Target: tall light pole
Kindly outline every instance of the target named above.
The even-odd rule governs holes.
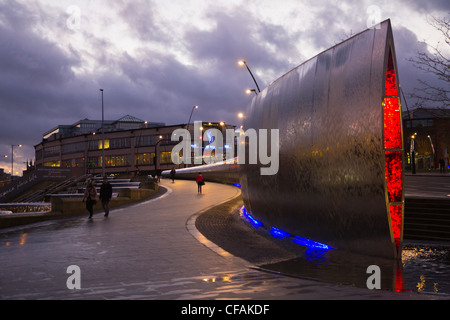
[[[432,148],[433,156],[435,155],[435,152],[433,143],[430,135],[427,136],[430,141],[430,143]]]
[[[258,90],[258,92],[261,92],[259,87],[255,79],[255,78],[252,73],[246,62],[243,60],[241,60],[237,63],[240,65],[245,65],[253,80],[256,85],[256,86]]]
[[[105,146],[104,131],[104,108],[103,93],[103,89],[100,89],[102,98],[102,121],[101,125],[102,137],[102,177],[105,177],[105,157],[104,150]]]
[[[11,181],[13,181],[14,173],[14,147],[22,147],[22,145],[20,144],[18,145],[11,145]]]
[[[197,105],[193,106],[193,107],[190,114],[187,126],[187,130],[189,131],[189,127],[192,115],[194,111],[194,110],[199,108],[198,105]],[[184,164],[185,167],[187,167],[187,164]],[[190,143],[192,143],[191,140]]]
[[[194,106],[193,107],[191,111],[187,126],[187,130],[189,130],[189,127],[192,115],[194,111],[194,110],[200,108],[196,105]]]
[[[414,133],[411,137],[411,144],[410,148],[411,160],[411,170],[412,174],[416,174],[415,159],[415,138],[417,134],[418,133]]]

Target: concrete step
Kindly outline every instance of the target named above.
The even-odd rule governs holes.
[[[408,198],[405,201],[404,235],[404,239],[417,240],[450,241],[450,199],[436,199]]]

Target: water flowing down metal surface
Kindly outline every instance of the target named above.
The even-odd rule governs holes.
[[[394,44],[390,21],[386,20],[376,28],[366,30],[312,58],[275,81],[254,98],[248,108],[244,122],[244,129],[279,129],[279,172],[275,175],[260,175],[260,169],[263,165],[244,164],[239,166],[240,180],[245,206],[252,216],[265,225],[283,230],[293,235],[325,243],[335,248],[371,255],[397,259],[401,257],[401,249],[404,205],[403,184],[401,109],[398,94],[398,79]]]

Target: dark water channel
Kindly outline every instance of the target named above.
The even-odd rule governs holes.
[[[338,250],[323,251],[311,249],[304,252],[303,256],[292,260],[259,266],[261,269],[296,277],[312,279],[332,283],[348,285],[363,288],[367,288],[375,283],[372,277],[375,273],[369,266],[378,266],[381,289],[399,292],[413,292],[450,297],[450,243],[435,243],[431,244],[417,243],[406,243],[403,248],[402,261],[397,261],[345,253]]]

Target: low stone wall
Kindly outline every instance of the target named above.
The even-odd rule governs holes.
[[[13,213],[17,213],[34,212],[32,213],[41,212],[46,212],[51,211],[51,204],[47,203],[0,203],[0,212],[5,211],[9,211]]]
[[[47,213],[35,213],[15,215],[9,215],[0,217],[0,228],[4,228],[43,221],[85,214],[87,217],[88,213],[85,204],[82,200],[82,198],[74,198],[54,197],[51,199],[52,211]],[[111,199],[109,206],[111,209],[143,200],[147,199],[158,191],[158,187],[155,189],[121,189],[118,196]],[[94,207],[94,212],[99,212],[103,210],[100,199],[99,199]]]
[[[82,213],[88,214],[86,207],[86,203],[82,201],[82,198],[72,198],[56,197],[52,197],[51,201],[52,205],[52,212],[58,212],[65,217],[75,215]],[[118,197],[113,197],[109,203],[110,209],[145,199],[156,193],[157,190],[147,189],[120,189]],[[94,212],[103,210],[102,207],[101,202],[98,198],[94,208]]]
[[[17,226],[34,223],[39,222],[56,219],[62,216],[58,213],[50,212],[48,213],[33,213],[14,215],[9,215],[0,217],[0,228],[4,228]]]

